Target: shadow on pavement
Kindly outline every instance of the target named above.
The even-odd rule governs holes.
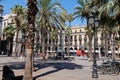
[[[78,69],[83,69],[83,67],[84,66],[80,65],[67,61],[46,61],[43,65],[41,61],[42,60],[35,60],[34,64],[35,63],[34,65],[36,69],[37,67],[36,71],[40,69],[42,69],[48,67],[52,67],[55,69],[50,71],[49,71],[45,73],[38,75],[35,76],[34,79],[35,80],[39,77],[44,76],[49,74],[54,73],[63,69],[71,69],[69,70]],[[2,63],[2,65],[7,65],[11,68],[9,69],[16,69],[17,70],[26,68],[25,67],[25,62],[9,62],[7,63]]]
[[[62,69],[58,69],[56,70],[52,70],[48,72],[44,73],[40,75],[35,76],[33,79],[34,80],[35,80],[40,77],[43,76],[56,72]]]
[[[68,62],[47,62],[43,65],[38,64],[34,65],[39,68],[37,70],[47,67],[51,67],[50,66],[54,68],[56,70],[52,70],[42,74],[35,76],[33,80],[35,80],[39,77],[47,75],[53,73],[57,72],[63,69],[71,69],[69,70],[78,69],[83,69],[83,66],[82,65],[78,65],[74,63]]]
[[[22,75],[20,76],[15,76],[14,80],[23,80],[23,76]]]
[[[24,69],[25,65],[25,62],[12,62],[8,63],[2,63],[2,65],[7,65],[11,68],[9,69],[17,69],[15,70],[20,69]]]
[[[43,64],[37,64],[34,66],[39,68],[37,70],[47,67],[50,67],[51,66],[56,69],[82,69],[82,66],[80,65],[74,64],[76,63],[64,62],[47,62],[42,65]]]

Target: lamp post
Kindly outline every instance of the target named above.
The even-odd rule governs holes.
[[[99,23],[97,18],[94,18],[94,48],[93,61],[93,69],[92,78],[98,78],[97,69],[97,64],[96,57],[96,53],[95,49],[97,48],[97,42],[96,44],[97,36],[97,29],[99,25]]]
[[[92,78],[98,78],[97,70],[97,66],[96,55],[95,49],[97,48],[97,42],[96,44],[97,38],[97,29],[99,25],[99,23],[97,18],[94,18],[94,48],[93,61],[93,69]]]
[[[98,19],[96,18],[92,15],[90,15],[89,20],[89,25],[91,25],[91,26],[94,31],[94,47],[93,60],[93,65],[92,78],[98,78],[97,69],[97,64],[96,57],[96,53],[95,49],[97,48],[97,42],[96,44],[97,36],[97,27],[99,26]]]

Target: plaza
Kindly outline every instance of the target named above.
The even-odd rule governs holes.
[[[120,78],[120,33],[120,0],[70,0],[68,6],[68,1],[64,0],[13,0],[12,4],[11,1],[7,0],[0,0],[0,79],[4,79],[16,80],[16,76],[23,76],[23,80],[119,80]],[[35,72],[33,72],[33,64],[35,68]],[[2,74],[4,71],[3,78],[2,78]],[[4,65],[10,66],[8,67]],[[13,73],[14,70],[14,75]]]
[[[55,61],[56,60],[49,61],[49,60],[44,63],[43,63],[39,57],[36,57],[35,60],[35,66],[36,72],[33,72],[33,76],[34,80],[119,80],[120,78],[120,74],[118,75],[106,75],[100,74],[98,71],[98,79],[95,79],[91,77],[92,73],[92,63],[94,62],[90,62],[89,63],[88,58],[83,59],[79,57],[76,56],[72,61],[59,61],[61,60]],[[8,65],[14,72],[16,77],[17,76],[24,75],[24,72],[25,60],[21,60],[18,58],[15,59],[14,57],[8,57],[5,55],[0,55],[0,80],[1,80],[2,74],[2,68],[4,65]],[[97,64],[100,65],[103,61],[103,59],[101,59],[97,61]]]

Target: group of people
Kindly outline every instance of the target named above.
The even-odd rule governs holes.
[[[79,56],[85,57],[87,54],[84,50],[80,49],[78,50],[76,50],[76,55]]]

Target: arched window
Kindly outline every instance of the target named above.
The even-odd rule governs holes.
[[[72,46],[70,49],[71,50],[73,50]]]

